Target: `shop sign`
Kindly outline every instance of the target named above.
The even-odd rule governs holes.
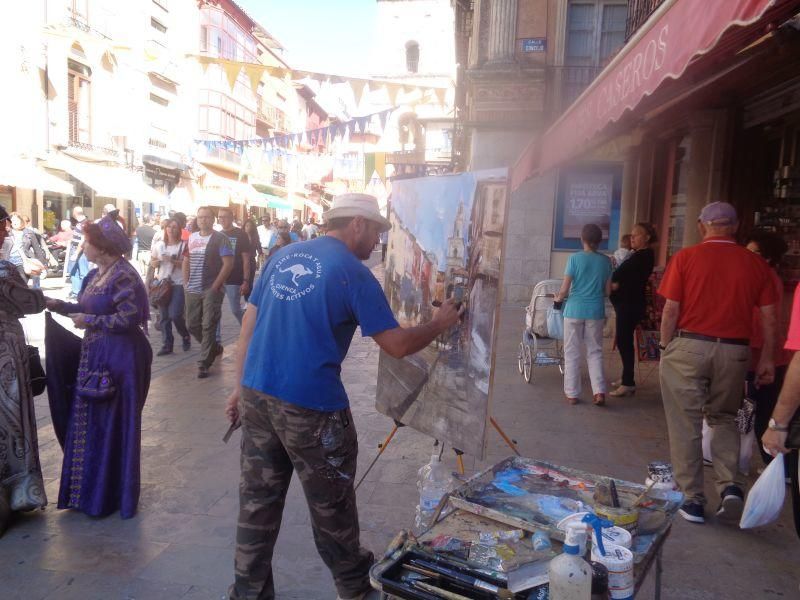
[[[557,205],[554,238],[554,250],[572,250],[581,248],[581,232],[584,226],[591,223],[598,225],[603,233],[603,240],[600,246],[601,250],[615,249],[618,245],[619,231],[619,212],[621,193],[622,167],[617,164],[605,164],[566,169],[560,173],[557,196]]]
[[[546,52],[546,46],[547,38],[543,38],[528,38],[522,39],[522,51],[525,53],[542,53]]]

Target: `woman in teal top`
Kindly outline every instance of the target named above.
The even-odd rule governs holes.
[[[582,231],[583,251],[572,255],[568,261],[562,286],[556,298],[557,302],[566,299],[564,310],[564,349],[565,357],[564,390],[569,404],[577,404],[581,391],[581,359],[585,349],[595,406],[605,405],[606,384],[603,366],[603,332],[605,316],[605,298],[609,295],[612,264],[608,257],[596,251],[602,239],[602,232],[596,224],[587,224]]]

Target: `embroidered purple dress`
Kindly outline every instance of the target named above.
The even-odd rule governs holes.
[[[149,316],[146,290],[138,273],[125,259],[119,259],[102,278],[96,268],[85,279],[76,304],[61,302],[55,310],[61,314],[84,313],[88,315],[86,332],[82,342],[76,387],[65,442],[58,507],[77,509],[91,516],[105,516],[119,510],[122,518],[132,518],[136,512],[140,490],[141,417],[150,382],[152,350],[142,328]]]

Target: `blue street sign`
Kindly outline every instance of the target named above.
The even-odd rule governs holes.
[[[522,40],[522,48],[523,52],[528,53],[539,53],[546,52],[547,38],[527,38]]]

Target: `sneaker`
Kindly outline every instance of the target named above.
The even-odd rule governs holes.
[[[744,503],[744,495],[741,489],[733,485],[729,485],[722,493],[720,506],[716,514],[718,519],[728,522],[738,522],[742,515]]]
[[[156,356],[162,356],[172,354],[173,352],[172,348],[164,347],[163,347],[157,352]]]
[[[209,376],[209,372],[208,367],[204,366],[205,365],[200,365],[198,368],[197,378],[200,379],[206,378]]]
[[[702,524],[705,522],[704,513],[704,508],[702,504],[698,502],[689,501],[684,503],[678,511],[681,516],[686,520],[693,523]]]
[[[191,336],[187,336],[182,339],[182,348],[184,352],[189,351],[191,348]]]

